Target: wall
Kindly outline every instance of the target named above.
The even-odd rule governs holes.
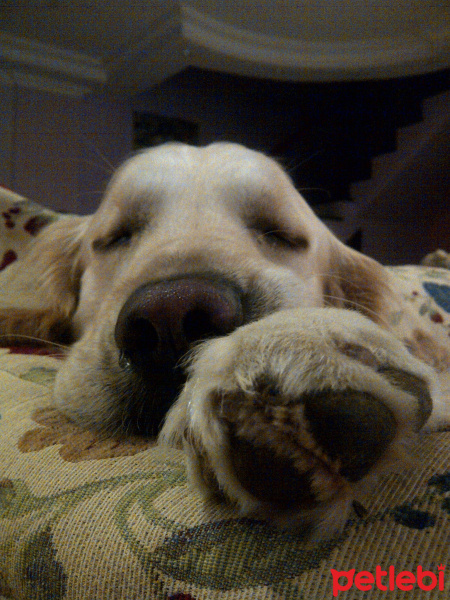
[[[261,81],[256,85],[243,79],[223,74],[191,69],[179,74],[156,87],[149,92],[141,94],[133,100],[133,110],[147,111],[170,117],[181,118],[200,125],[200,143],[205,144],[215,141],[225,140],[241,143],[256,149],[265,150],[272,148],[276,139],[289,128],[292,117],[292,106],[286,106],[288,99],[274,91],[270,83]]]
[[[15,191],[55,209],[83,214],[91,212],[97,206],[105,183],[114,168],[130,153],[132,145],[132,113],[127,99],[106,95],[95,95],[84,98],[75,98],[18,87],[0,87],[0,102],[5,116],[0,124],[2,132],[7,132],[7,138],[2,138],[1,151],[2,165],[1,182]]]

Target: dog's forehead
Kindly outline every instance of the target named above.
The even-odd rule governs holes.
[[[191,189],[195,187],[211,191],[242,186],[249,188],[266,188],[287,183],[288,179],[281,168],[276,162],[259,152],[248,149],[238,144],[230,143],[216,143],[200,148],[178,143],[169,143],[140,153],[125,163],[118,171],[112,181],[111,190],[119,192],[113,195],[124,195],[121,190],[126,190],[126,195],[163,194],[170,192],[177,192],[187,186]]]

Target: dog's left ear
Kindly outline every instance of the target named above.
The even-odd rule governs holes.
[[[60,342],[65,343],[71,340],[71,320],[77,304],[82,267],[81,252],[83,236],[89,217],[67,216],[44,228],[30,245],[23,257],[10,265],[0,274],[0,346],[20,343],[25,344],[40,341]]]
[[[324,296],[327,305],[342,308],[358,311],[379,324],[385,323],[384,317],[386,299],[390,297],[388,279],[383,267],[374,260],[350,248],[334,239],[330,249],[328,266],[324,280]]]

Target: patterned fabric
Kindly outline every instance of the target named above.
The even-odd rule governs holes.
[[[4,187],[0,186],[0,211],[1,215],[0,224],[0,271],[19,258],[21,254],[35,235],[46,225],[57,218],[58,214],[26,199]]]
[[[390,267],[386,269],[393,277],[392,281],[397,291],[399,291],[404,301],[403,305],[398,311],[394,309],[390,316],[391,321],[390,325],[397,330],[397,334],[402,337],[402,326],[406,311],[419,318],[422,328],[430,333],[434,339],[439,340],[444,346],[448,346],[450,335],[450,270],[444,268],[411,266],[404,266],[400,267]]]
[[[133,439],[121,443],[98,439],[95,435],[79,430],[51,407],[51,386],[60,362],[56,357],[33,355],[14,348],[0,350],[0,600],[307,600],[333,597],[333,591],[345,600],[368,598],[450,598],[450,433],[437,433],[424,437],[415,468],[382,478],[374,490],[358,499],[357,509],[339,538],[313,545],[306,542],[298,532],[280,531],[262,522],[238,518],[231,507],[207,502],[188,487],[182,453]],[[447,270],[422,268],[390,269],[403,287],[405,298],[426,323],[440,330],[444,337],[450,335],[450,278]],[[399,590],[395,577],[403,570],[417,575],[418,567],[430,572],[422,582],[430,591],[422,591],[414,584],[412,594]],[[387,573],[382,581],[387,589],[392,575],[392,590],[381,590],[373,583],[371,592],[356,575],[362,571],[375,575],[377,566]],[[354,571],[338,578],[332,571]],[[14,213],[3,221],[17,221]]]

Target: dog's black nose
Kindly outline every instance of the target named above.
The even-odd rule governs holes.
[[[212,337],[226,335],[243,323],[243,313],[238,291],[230,285],[221,282],[199,277],[191,277],[169,280],[145,285],[137,289],[127,300],[121,310],[116,323],[115,334],[116,343],[121,353],[133,368],[142,375],[149,376],[151,381],[158,378],[160,382],[173,376],[178,363],[195,342]]]

